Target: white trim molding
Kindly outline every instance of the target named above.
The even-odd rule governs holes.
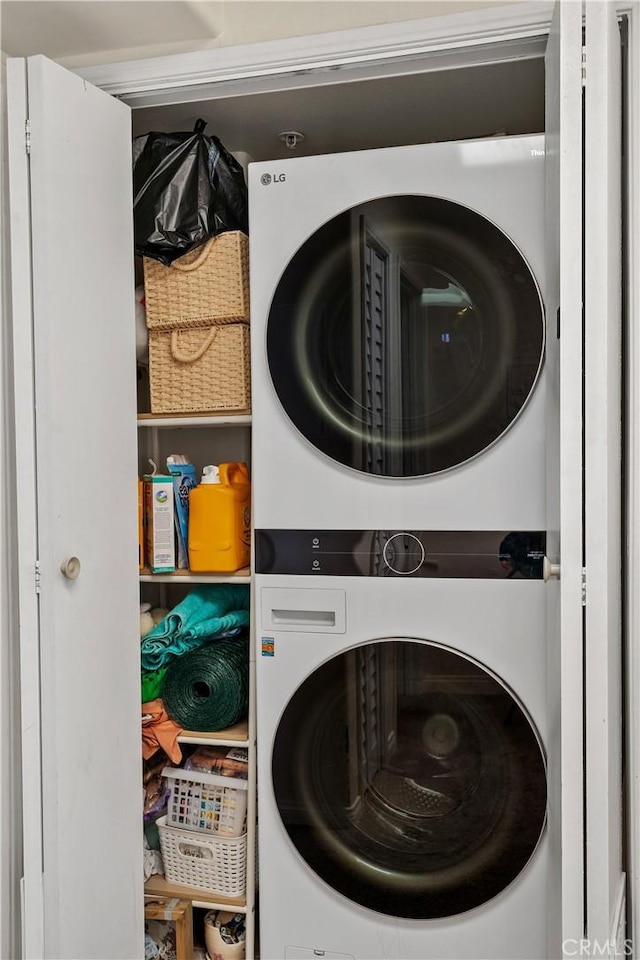
[[[323,71],[370,69],[379,77],[392,64],[398,65],[426,55],[437,57],[464,50],[466,58],[459,66],[473,62],[485,61],[514,57],[541,55],[541,48],[531,41],[546,39],[553,9],[551,0],[523,2],[430,18],[226,48],[222,47],[196,52],[142,60],[80,68],[75,71],[86,80],[136,107],[185,99],[185,88],[232,82],[236,96],[238,82],[261,81],[253,90],[265,91],[265,78],[312,74],[311,82],[317,86]],[[505,41],[523,47],[511,54]],[[169,91],[175,92],[173,98],[166,98]]]
[[[640,588],[640,439],[640,9],[636,8],[629,23],[628,173],[628,235],[627,276],[629,285],[626,352],[627,364],[626,456],[627,460],[627,543],[626,651],[626,706],[627,754],[626,759],[628,855],[627,871],[628,881],[627,899],[629,914],[629,933],[636,947],[633,955],[637,957],[640,946]]]

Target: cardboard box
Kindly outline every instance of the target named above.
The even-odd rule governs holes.
[[[173,479],[170,475],[149,475],[144,477],[144,499],[146,534],[146,561],[152,573],[175,572],[174,500]]]

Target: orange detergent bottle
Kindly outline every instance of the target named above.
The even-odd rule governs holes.
[[[189,492],[188,552],[190,569],[195,572],[234,572],[250,564],[250,481],[246,463],[222,463],[204,467],[201,483]]]

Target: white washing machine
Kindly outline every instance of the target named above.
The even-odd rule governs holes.
[[[544,254],[544,137],[526,136],[413,146],[258,163],[250,166],[250,226],[253,419],[254,523],[260,528],[499,530],[505,528],[540,529],[545,527],[546,426],[549,400],[545,367]],[[549,321],[556,337],[556,316]]]
[[[443,576],[428,580],[399,575],[371,581],[369,575],[320,578],[280,575],[256,576],[258,757],[261,956],[268,960],[455,960],[538,960],[559,955],[559,943],[550,943],[553,911],[561,893],[549,838],[546,747],[557,702],[547,687],[544,589],[539,558],[533,557],[528,573],[511,574],[501,562],[497,544],[466,541],[460,533],[441,560]],[[368,568],[362,557],[375,538],[369,530],[351,550],[353,564]],[[450,575],[458,564],[461,577]]]

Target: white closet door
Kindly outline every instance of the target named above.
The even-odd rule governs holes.
[[[29,492],[32,476],[18,473],[20,530],[38,554],[20,559],[21,613],[29,612],[27,581],[39,559],[41,582],[38,600],[39,638],[23,627],[23,741],[28,745],[23,779],[25,823],[24,935],[26,955],[49,958],[140,958],[143,954],[140,710],[136,516],[135,354],[130,111],[126,106],[41,56],[10,63],[12,278],[19,346],[16,356],[16,398],[25,431],[18,436],[18,463],[36,463],[35,508],[37,538],[30,529]],[[60,567],[75,556],[80,564],[77,579],[65,577]],[[25,109],[31,126],[31,152],[27,158],[24,135]],[[42,770],[36,770],[38,738]]]
[[[586,808],[587,936],[591,943],[624,940],[624,877],[622,870],[622,690],[621,571],[621,319],[622,288],[621,261],[621,48],[615,3],[586,2],[585,171],[585,493],[586,637]]]
[[[548,750],[550,809],[549,825],[554,877],[561,877],[561,894],[558,899],[556,881],[549,884],[549,956],[569,955],[582,938],[584,927],[583,708],[583,618],[582,595],[583,537],[582,377],[583,373],[582,272],[582,3],[556,2],[546,56],[546,125],[548,274],[547,363],[551,397],[548,421],[551,434],[548,459],[548,554],[552,561],[561,563],[561,580],[548,582],[548,618],[549,689],[560,693],[552,695],[552,721]]]

